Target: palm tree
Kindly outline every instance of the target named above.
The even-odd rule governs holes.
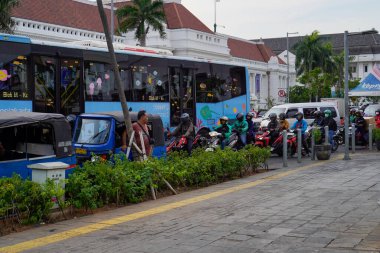
[[[319,31],[314,31],[312,34],[307,36],[301,41],[294,46],[296,53],[296,66],[297,74],[300,75],[304,73],[307,73],[317,67],[321,67],[323,69],[327,67],[329,59],[332,54],[332,47],[330,43],[324,43],[323,39],[319,35]]]
[[[166,22],[165,15],[163,8],[163,4],[162,0],[132,0],[132,5],[127,5],[117,10],[116,13],[119,23],[119,32],[126,32],[130,31],[135,30],[135,38],[139,41],[141,46],[146,46],[146,37],[149,32],[151,28],[155,31],[159,32],[161,38],[165,38],[166,34],[164,31],[163,23]]]
[[[107,44],[110,55],[111,61],[115,75],[115,81],[118,91],[122,109],[125,123],[126,127],[127,135],[131,138],[133,131],[131,120],[125,95],[123,87],[121,81],[120,74],[112,42],[110,32],[108,26],[106,15],[104,10],[102,0],[97,0],[97,4],[99,13],[102,23],[103,26]]]
[[[0,32],[11,33],[13,33],[14,22],[11,18],[11,9],[18,6],[19,4],[19,0],[1,0],[0,3]]]

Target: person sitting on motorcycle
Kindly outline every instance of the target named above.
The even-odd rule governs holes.
[[[220,121],[220,125],[214,128],[215,131],[222,134],[221,137],[221,149],[223,150],[224,148],[228,143],[231,133],[231,127],[228,123],[228,117],[224,116],[223,116],[218,120]]]
[[[333,144],[333,139],[334,135],[337,130],[337,124],[333,117],[332,118],[332,114],[331,110],[328,109],[324,111],[325,117],[324,122],[324,126],[328,126],[329,132],[329,137],[328,135],[329,141],[333,149],[334,142]]]
[[[350,111],[349,122],[350,124],[354,124],[355,123],[356,115],[356,111],[355,109],[351,109]]]
[[[191,154],[194,138],[195,133],[195,129],[193,124],[190,119],[190,117],[188,113],[183,113],[180,118],[180,123],[173,133],[167,135],[169,135],[179,137],[185,137],[187,140],[186,148],[189,155]]]
[[[320,111],[315,111],[314,114],[315,118],[312,124],[310,125],[316,127],[320,127],[324,126],[324,116],[322,112]]]
[[[255,133],[254,124],[253,120],[252,120],[254,116],[252,112],[248,112],[246,116],[246,120],[248,124],[247,139],[247,143],[251,143],[252,142],[255,140]]]
[[[356,133],[360,133],[364,141],[367,143],[366,128],[366,124],[365,120],[361,111],[357,111],[356,114],[355,125],[356,129]]]
[[[284,113],[280,113],[279,115],[280,131],[287,130],[288,130],[290,126],[288,121],[286,119],[286,114]]]
[[[294,123],[291,128],[292,129],[301,129],[302,142],[302,146],[303,146],[307,155],[309,155],[310,151],[309,152],[308,146],[306,141],[306,137],[305,133],[307,129],[308,124],[307,124],[306,120],[303,119],[304,117],[303,113],[299,112],[295,114],[297,120]]]
[[[380,109],[377,109],[375,113],[375,118],[376,128],[380,128]]]
[[[280,125],[278,121],[277,120],[277,114],[273,113],[272,112],[269,116],[270,121],[267,126],[268,130],[270,133],[270,144],[271,144],[276,140],[279,135],[279,131]]]
[[[247,121],[244,120],[244,116],[242,113],[238,113],[236,116],[236,120],[232,126],[232,129],[238,132],[240,140],[243,146],[247,145],[246,144],[247,135],[248,125]]]

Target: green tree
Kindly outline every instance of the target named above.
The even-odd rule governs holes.
[[[332,48],[331,43],[324,42],[320,36],[318,31],[314,31],[311,35],[307,35],[303,40],[299,42],[294,46],[296,58],[296,68],[298,76],[304,74],[302,73],[307,73],[314,69],[314,68],[319,67],[323,69],[327,69],[330,64],[330,58],[332,54]]]
[[[11,10],[19,5],[19,0],[1,0],[0,3],[0,32],[11,33],[13,33],[14,22],[11,18]]]
[[[164,31],[164,25],[163,25],[166,20],[162,0],[152,1],[154,0],[133,0],[131,5],[127,5],[117,10],[116,14],[118,18],[119,25],[118,32],[127,32],[135,30],[135,38],[139,41],[141,46],[146,46],[146,37],[149,32],[151,28],[155,31],[159,32],[161,38],[165,38],[166,34]]]

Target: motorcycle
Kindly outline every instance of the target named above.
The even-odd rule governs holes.
[[[213,131],[209,133],[210,139],[208,140],[208,144],[206,148],[207,153],[208,152],[215,151],[215,149],[221,146],[222,138],[222,134],[216,131]],[[240,140],[239,135],[237,132],[233,131],[233,132],[229,138],[227,143],[226,146],[232,149],[236,150],[239,148],[239,144]]]
[[[179,137],[172,137],[168,142],[166,150],[166,153],[169,153],[173,151],[186,151],[187,143],[187,138],[183,136]],[[207,130],[202,128],[197,133],[193,141],[193,145],[192,147],[193,149],[198,148],[202,148],[206,146],[207,144],[207,137],[205,137]],[[169,129],[168,128],[168,133],[170,133]]]
[[[287,134],[287,156],[290,157],[294,155],[297,151],[297,138],[293,131],[289,131]],[[276,139],[271,146],[271,153],[280,155],[281,157],[283,154],[283,139],[284,137],[282,132],[281,131],[278,138],[276,138]],[[303,152],[303,155],[305,155],[305,152]]]

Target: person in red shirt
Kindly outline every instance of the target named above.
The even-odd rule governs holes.
[[[141,143],[140,132],[142,133],[143,139],[143,143],[145,148],[145,152],[146,156],[151,156],[152,152],[154,141],[149,135],[149,131],[147,123],[148,123],[148,116],[145,110],[142,110],[138,112],[137,117],[137,122],[133,123],[132,126],[134,133],[134,141],[137,145],[141,151],[143,151]],[[142,160],[143,156],[132,146],[133,150],[132,155],[133,153],[133,160]],[[127,137],[126,131],[124,131],[123,136],[123,144],[122,149],[124,150],[126,149]]]
[[[376,128],[380,128],[380,109],[379,109],[377,110],[376,110],[375,114],[375,118]]]

